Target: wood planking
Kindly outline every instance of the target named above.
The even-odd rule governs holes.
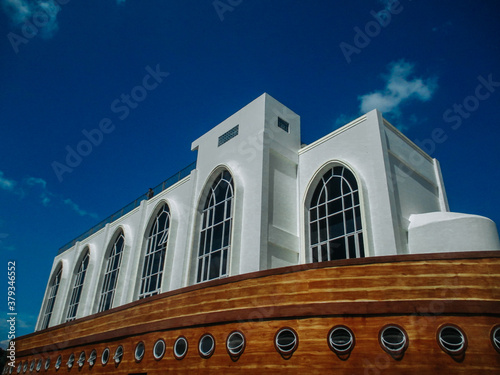
[[[316,268],[302,271],[240,280],[219,285],[204,287],[202,283],[198,288],[183,293],[175,294],[167,293],[162,296],[132,303],[127,306],[96,315],[92,318],[85,318],[25,337],[18,342],[19,351],[57,343],[60,348],[68,339],[93,335],[97,332],[102,333],[135,328],[146,322],[153,323],[178,318],[179,324],[190,319],[197,324],[204,324],[209,315],[216,313],[223,318],[225,312],[240,312],[239,320],[255,318],[254,314],[260,314],[257,318],[272,318],[279,307],[295,306],[300,305],[305,312],[309,304],[312,308],[331,301],[358,303],[363,301],[454,300],[500,301],[500,258],[482,259],[419,261],[392,263],[380,263],[339,267]]]

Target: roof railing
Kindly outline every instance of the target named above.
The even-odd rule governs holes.
[[[113,222],[139,206],[142,201],[148,199],[147,194],[143,194],[122,208],[77,237],[60,248],[58,252],[58,255],[62,253],[76,244],[76,242],[80,241],[86,238],[100,230],[106,226],[106,224]],[[155,195],[163,191],[189,175],[196,167],[196,162],[194,162],[173,175],[152,189]]]

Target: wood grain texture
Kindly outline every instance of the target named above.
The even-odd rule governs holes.
[[[77,357],[84,350],[87,356],[94,347],[100,355],[107,345],[113,352],[120,343],[125,349],[124,361],[116,368],[111,362],[104,366],[99,361],[90,369],[87,362],[82,369],[62,367],[58,372],[127,373],[141,372],[158,373],[171,370],[177,373],[229,373],[241,371],[270,373],[289,368],[290,373],[308,373],[328,369],[349,373],[418,373],[448,369],[453,373],[494,373],[500,369],[500,355],[491,344],[490,335],[492,327],[500,323],[500,263],[499,252],[481,254],[447,256],[410,256],[403,261],[394,257],[380,257],[370,261],[330,262],[310,267],[298,266],[227,278],[170,292],[19,338],[16,342],[18,361],[50,356],[52,364],[46,374],[55,372],[53,365],[58,354],[63,355],[63,365],[73,351]],[[441,350],[436,341],[436,330],[443,323],[456,323],[466,332],[469,342],[465,357],[460,363]],[[389,323],[402,325],[409,335],[410,345],[402,360],[396,361],[381,349],[377,338],[380,328]],[[326,337],[330,328],[338,324],[350,326],[356,337],[356,345],[348,360],[341,360],[328,347]],[[276,352],[273,339],[276,332],[282,326],[291,326],[299,335],[299,348],[287,361]],[[236,362],[226,352],[225,341],[228,334],[237,328],[246,335],[247,345],[243,354]],[[199,337],[208,331],[216,338],[215,354],[208,359],[201,359],[197,348]],[[175,339],[182,334],[189,340],[188,355],[181,361],[175,359],[172,352]],[[162,337],[167,345],[167,352],[161,361],[154,360],[152,353],[154,342]],[[138,364],[133,357],[135,346],[140,340],[146,344],[146,356]]]

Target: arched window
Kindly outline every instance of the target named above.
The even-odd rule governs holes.
[[[148,297],[154,295],[159,294],[161,290],[161,285],[169,233],[170,219],[170,214],[168,206],[166,204],[162,206],[157,215],[149,233],[141,280],[139,299]]]
[[[223,171],[217,177],[211,187],[206,200],[202,213],[202,220],[197,261],[198,263],[197,282],[201,282],[227,276],[228,272],[227,266],[230,248],[230,243],[232,219],[233,182],[231,174],[227,171]]]
[[[49,287],[48,294],[48,298],[41,326],[41,329],[45,329],[48,328],[52,314],[57,294],[61,279],[62,273],[62,266],[60,266],[58,270],[55,274]]]
[[[89,251],[87,248],[85,255],[81,261],[77,271],[76,271],[74,279],[74,284],[70,300],[69,305],[66,321],[71,321],[75,319],[77,312],[83,288],[86,273],[89,263]]]
[[[358,185],[352,172],[343,166],[335,166],[328,170],[322,177],[313,193],[308,214],[309,220],[310,258],[312,262],[319,262],[332,260],[365,257],[364,251],[361,218]]]
[[[104,275],[102,287],[99,300],[98,312],[104,311],[109,309],[112,307],[120,268],[125,238],[122,230],[120,232],[113,244],[113,245],[106,262],[106,270]]]

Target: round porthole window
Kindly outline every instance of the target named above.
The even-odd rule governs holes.
[[[139,362],[143,359],[145,351],[145,346],[143,342],[141,341],[136,345],[135,352],[135,359],[138,363]]]
[[[498,325],[494,327],[491,332],[491,340],[493,345],[496,350],[500,353],[500,325]]]
[[[329,331],[328,338],[328,344],[331,350],[337,354],[346,354],[351,352],[354,347],[355,341],[354,335],[348,327],[344,326],[335,326]]]
[[[88,362],[90,367],[94,366],[95,362],[97,358],[97,353],[96,349],[93,349],[91,352],[87,361]]]
[[[55,365],[55,369],[58,370],[60,367],[62,363],[62,357],[63,356],[59,355],[56,361]]]
[[[438,332],[438,343],[442,350],[451,355],[458,355],[462,354],[465,350],[467,345],[467,340],[465,335],[461,329],[456,326],[452,325],[444,325]]]
[[[298,337],[296,333],[293,329],[289,328],[283,328],[277,332],[275,336],[275,345],[276,349],[281,355],[286,357],[291,356],[298,346]]]
[[[174,354],[175,358],[179,360],[183,359],[186,355],[188,350],[188,343],[185,337],[182,336],[177,338],[174,344]]]
[[[68,369],[71,369],[73,365],[75,360],[75,356],[74,353],[72,353],[69,358],[67,364]]]
[[[239,331],[233,331],[233,332],[229,334],[227,338],[226,343],[227,350],[230,355],[234,357],[240,356],[243,352],[245,348],[245,338],[243,334]]]
[[[209,358],[213,353],[215,349],[215,341],[212,335],[210,334],[205,334],[200,338],[199,343],[199,351],[200,355],[204,358]]]
[[[108,363],[110,355],[110,350],[109,348],[105,348],[103,352],[102,351],[101,360],[102,364],[105,365]]]
[[[392,356],[397,357],[402,356],[407,348],[408,344],[408,340],[406,332],[400,327],[395,325],[388,325],[383,328],[380,332],[379,337],[380,344],[384,350]]]
[[[113,358],[116,364],[118,364],[122,361],[123,353],[123,346],[120,345],[116,350],[114,355]]]
[[[79,358],[77,362],[79,367],[81,368],[85,364],[86,356],[85,352],[83,351],[82,351],[79,356]]]
[[[48,370],[50,366],[51,361],[50,358],[46,358],[44,367],[46,371],[47,370]]]
[[[43,361],[42,361],[41,357],[40,359],[38,359],[36,366],[36,371],[39,372],[41,370]]]
[[[153,348],[153,355],[156,360],[160,360],[164,355],[166,350],[166,346],[165,342],[161,339],[160,339],[158,340],[157,340]]]

